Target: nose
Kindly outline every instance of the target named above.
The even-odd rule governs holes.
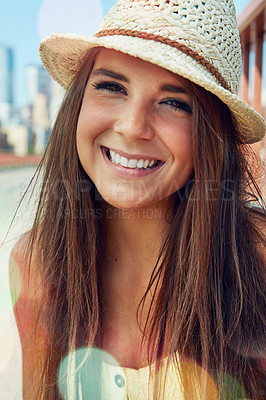
[[[144,105],[142,101],[137,99],[134,101],[128,101],[123,105],[121,110],[120,110],[115,122],[114,127],[115,132],[125,137],[129,140],[144,139],[149,140],[154,136],[154,131],[151,122],[151,113],[148,106]]]

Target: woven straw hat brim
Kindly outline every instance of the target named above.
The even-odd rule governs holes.
[[[237,96],[221,86],[214,76],[201,64],[186,54],[179,50],[163,43],[136,37],[117,35],[118,36],[94,37],[60,33],[51,35],[40,44],[40,56],[44,66],[50,75],[63,87],[67,89],[78,69],[86,52],[91,48],[99,46],[119,51],[152,63],[179,75],[199,85],[214,94],[224,102],[231,110],[237,130],[239,131],[246,143],[253,143],[262,139],[266,131],[266,125],[262,116]]]

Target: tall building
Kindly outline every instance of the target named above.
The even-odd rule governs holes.
[[[49,101],[51,89],[51,79],[46,71],[43,66],[39,65],[33,65],[33,64],[26,67],[26,80],[27,100],[28,104],[34,104],[36,97],[40,94],[45,94]]]
[[[28,121],[29,132],[31,129],[31,143],[29,143],[29,149],[35,153],[40,154],[44,151],[46,144],[46,133],[48,129],[49,118],[48,118],[50,99],[51,101],[51,84],[52,80],[42,65],[31,64],[27,66],[25,71],[26,79],[27,106],[32,108],[31,109],[30,121]]]
[[[14,67],[13,54],[13,50],[10,48],[0,43],[0,103],[6,103],[12,106],[13,102],[13,71]]]

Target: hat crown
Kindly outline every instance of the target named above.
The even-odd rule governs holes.
[[[231,91],[236,94],[238,92],[241,74],[241,48],[239,34],[237,27],[236,12],[233,0],[119,0],[111,9],[107,14],[99,27],[99,31],[109,29],[124,29],[148,33],[166,38],[184,45],[191,49],[204,58],[217,69],[226,82]]]

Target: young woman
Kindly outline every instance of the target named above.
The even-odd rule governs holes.
[[[18,265],[21,276],[21,288],[15,311],[22,344],[24,399],[259,399],[263,399],[263,359],[265,355],[265,320],[264,273],[265,215],[249,207],[251,201],[261,205],[262,201],[248,164],[250,151],[247,144],[260,140],[265,133],[265,124],[262,118],[236,95],[241,71],[241,55],[233,1],[121,0],[109,11],[94,38],[61,34],[53,35],[41,43],[40,54],[47,71],[67,90],[40,168],[43,173],[43,183],[33,229],[22,238],[13,250],[11,262],[11,284]]]

